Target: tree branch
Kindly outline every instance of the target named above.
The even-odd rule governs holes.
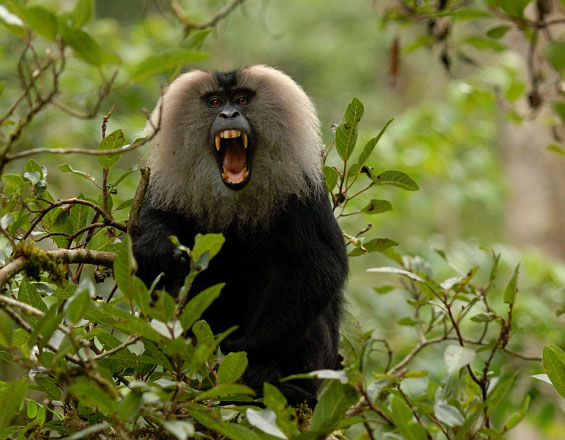
[[[185,37],[193,30],[201,30],[213,27],[222,19],[232,12],[239,4],[243,3],[244,0],[234,0],[219,11],[216,15],[206,22],[202,23],[195,23],[188,18],[182,9],[177,0],[169,0],[170,5],[172,10],[184,27]]]
[[[52,251],[45,252],[50,258],[62,260],[66,264],[82,263],[112,267],[116,254],[112,252],[95,251],[86,249],[75,249],[73,250],[63,249]],[[5,285],[10,278],[21,271],[25,266],[28,260],[26,257],[20,256],[4,266],[0,270],[0,288]]]

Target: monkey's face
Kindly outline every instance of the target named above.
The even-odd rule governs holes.
[[[254,148],[253,142],[254,138],[250,124],[245,114],[246,107],[254,97],[254,92],[248,89],[238,89],[224,88],[220,91],[207,93],[201,97],[212,116],[213,120],[210,131],[210,146],[215,152],[220,174],[223,182],[227,187],[233,190],[240,190],[249,182],[251,174],[252,156]]]
[[[266,221],[280,209],[291,196],[301,197],[315,192],[323,183],[320,167],[321,142],[318,119],[311,101],[301,88],[287,75],[271,67],[258,65],[224,73],[195,70],[182,75],[170,84],[152,115],[145,134],[152,134],[155,126],[160,128],[151,142],[148,164],[152,167],[149,197],[153,206],[184,213],[188,216],[197,217],[202,224],[219,231],[227,227],[237,218],[238,224],[255,224]]]

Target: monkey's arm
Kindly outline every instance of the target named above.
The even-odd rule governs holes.
[[[325,193],[308,201],[292,203],[276,221],[261,253],[254,263],[254,274],[250,290],[251,300],[243,337],[234,343],[233,348],[243,349],[249,352],[270,350],[281,351],[289,350],[296,345],[296,340],[305,334],[314,321],[329,307],[338,311],[342,300],[342,291],[348,269],[348,265],[342,233],[333,216],[327,197]],[[339,313],[331,314],[333,321],[327,324],[336,329],[339,322]]]
[[[170,240],[170,235],[185,236],[190,228],[187,221],[178,214],[153,208],[147,204],[142,209],[139,221],[139,235],[134,247],[134,255],[138,264],[137,275],[149,286],[162,271],[165,275],[160,284],[165,287],[168,292],[175,295],[183,284],[185,276],[189,269],[189,261],[183,254]]]

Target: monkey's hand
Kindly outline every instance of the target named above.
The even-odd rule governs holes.
[[[188,256],[171,242],[170,235],[177,235],[177,229],[171,221],[171,216],[155,210],[142,211],[140,222],[140,233],[137,241],[134,246],[134,254],[138,264],[137,274],[149,287],[160,273],[166,274],[159,283],[158,288],[165,288],[171,295],[176,295],[184,283],[184,279],[190,268],[190,261]]]
[[[231,352],[246,351],[245,343],[243,339],[238,339],[236,340],[226,340],[221,343],[222,352],[227,353]]]

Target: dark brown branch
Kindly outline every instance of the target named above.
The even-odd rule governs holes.
[[[184,27],[185,35],[186,37],[193,30],[201,30],[216,26],[219,21],[231,13],[239,4],[243,3],[244,0],[234,0],[219,11],[216,15],[206,22],[202,23],[195,23],[188,18],[182,9],[177,0],[169,0],[170,5],[172,10]]]
[[[126,231],[126,225],[116,221],[103,211],[99,206],[92,202],[85,200],[74,198],[70,199],[60,200],[56,202],[48,202],[49,206],[41,211],[41,213],[34,219],[29,228],[22,238],[25,240],[49,211],[57,207],[64,205],[68,205],[79,204],[88,206],[95,210],[104,220],[106,225],[114,227],[124,232]]]
[[[153,136],[149,136],[127,146],[120,148],[105,150],[95,150],[75,148],[64,149],[62,148],[40,148],[27,150],[11,155],[7,155],[5,158],[6,162],[23,158],[28,157],[32,155],[39,154],[81,154],[94,156],[103,155],[112,155],[124,153],[140,147],[144,145],[151,140]]]
[[[139,215],[143,206],[150,178],[150,167],[145,167],[140,169],[141,174],[141,178],[139,183],[133,200],[127,225],[127,231],[130,235],[133,241],[135,241],[138,235],[138,227]]]

